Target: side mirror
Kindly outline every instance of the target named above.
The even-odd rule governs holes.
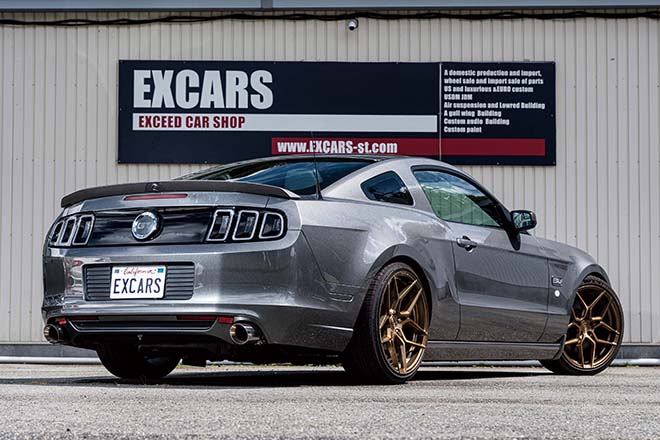
[[[515,210],[510,212],[511,216],[511,219],[514,229],[519,232],[530,230],[536,227],[537,223],[536,215],[532,211],[524,210]]]

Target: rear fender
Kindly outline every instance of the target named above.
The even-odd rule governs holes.
[[[454,340],[458,334],[460,322],[460,312],[455,289],[453,256],[450,245],[430,250],[427,246],[415,247],[404,245],[396,245],[383,252],[373,265],[369,273],[368,282],[371,282],[381,269],[392,262],[402,262],[412,267],[423,279],[427,293],[427,298],[430,302],[431,309],[430,338],[434,340]]]
[[[429,284],[431,299],[431,307],[434,311],[433,322],[441,316],[446,322],[444,331],[436,333],[437,337],[453,339],[457,333],[459,316],[458,307],[453,294],[453,256],[445,225],[427,213],[416,209],[378,203],[360,203],[342,200],[325,200],[319,201],[313,200],[295,201],[300,211],[302,232],[307,239],[324,280],[334,290],[341,289],[352,294],[351,321],[356,319],[370,283],[381,268],[390,261],[402,258],[417,262]]]

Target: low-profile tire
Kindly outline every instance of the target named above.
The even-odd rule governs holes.
[[[355,326],[352,339],[342,356],[343,367],[351,377],[358,381],[367,383],[398,384],[409,380],[416,374],[423,357],[428,339],[428,332],[430,320],[430,309],[425,285],[419,275],[408,265],[397,262],[385,266],[372,281],[368,290]]]
[[[181,358],[166,356],[150,356],[138,352],[137,347],[114,344],[104,344],[97,348],[97,353],[104,367],[112,374],[123,379],[159,379],[165,377],[175,369]]]
[[[615,292],[604,280],[593,276],[588,276],[577,289],[575,300],[573,305],[563,348],[561,355],[558,359],[541,361],[542,365],[556,374],[569,375],[595,375],[606,369],[616,357],[623,337],[624,321],[621,304]]]

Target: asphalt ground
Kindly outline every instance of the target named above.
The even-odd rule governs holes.
[[[425,367],[413,382],[397,386],[362,386],[353,384],[341,368],[221,366],[179,368],[164,380],[154,383],[129,382],[115,379],[99,365],[0,365],[0,439],[31,438],[55,439],[104,438],[140,439],[283,438],[393,438],[660,438],[660,367],[614,367],[595,377],[566,377],[553,375],[541,368],[462,367]]]

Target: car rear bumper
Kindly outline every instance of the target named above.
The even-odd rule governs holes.
[[[236,322],[251,322],[260,330],[266,343],[342,352],[352,336],[352,329],[360,307],[363,289],[358,287],[327,283],[320,274],[304,235],[299,231],[290,231],[281,240],[267,242],[162,246],[94,247],[60,249],[46,248],[44,254],[44,300],[42,310],[44,322],[56,325],[59,318],[66,318],[62,343],[87,347],[93,342],[115,337],[131,338],[174,335],[179,339],[209,339],[230,343],[229,324],[211,320],[205,326],[189,317],[230,317]],[[90,296],[86,284],[86,271],[92,267],[140,264],[163,265],[192,265],[195,278],[191,281],[192,295],[183,299],[123,300],[100,299]]]

